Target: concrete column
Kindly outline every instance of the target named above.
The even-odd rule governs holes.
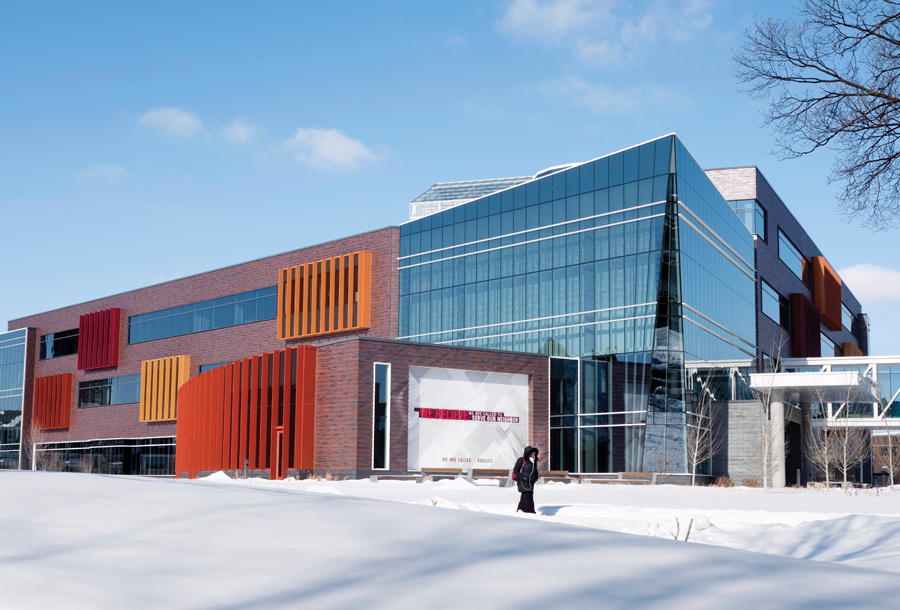
[[[771,484],[773,488],[784,488],[786,484],[785,465],[784,426],[785,418],[784,393],[782,390],[772,390],[770,396],[770,421],[772,433],[773,443],[772,459],[774,463],[772,471],[773,471]]]

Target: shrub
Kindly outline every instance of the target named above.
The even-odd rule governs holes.
[[[750,478],[746,477],[741,479],[741,485],[745,487],[757,488],[761,487],[760,481],[756,478]]]
[[[722,475],[716,478],[709,486],[712,487],[726,488],[730,488],[735,486],[733,481],[727,476]]]

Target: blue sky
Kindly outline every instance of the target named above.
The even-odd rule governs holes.
[[[892,255],[896,232],[873,234],[840,218],[827,177],[833,159],[827,152],[783,163],[771,155],[774,139],[760,124],[762,104],[739,91],[730,57],[752,15],[746,3],[690,1],[614,2],[506,0],[497,2],[195,3],[18,3],[5,6],[0,21],[0,151],[0,320],[7,320],[404,221],[410,201],[435,182],[528,175],[552,165],[586,160],[674,131],[705,168],[756,164],[871,313],[873,354],[900,353],[900,326],[891,321],[900,296],[900,264]],[[762,15],[783,16],[788,8],[781,2],[754,2],[752,9]]]

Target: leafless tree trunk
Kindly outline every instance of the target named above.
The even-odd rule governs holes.
[[[773,129],[781,158],[796,158],[823,148],[836,150],[837,158],[829,180],[843,183],[843,191],[837,197],[839,207],[848,218],[861,217],[865,226],[877,230],[897,226],[900,215],[900,80],[900,2],[893,0],[801,0],[794,7],[794,17],[785,19],[755,18],[743,33],[744,43],[733,55],[737,79],[748,87],[747,92],[754,98],[771,100],[764,114],[765,124]]]
[[[705,376],[697,374],[696,381],[700,388],[696,395],[696,400],[690,405],[691,409],[686,414],[686,435],[687,460],[691,470],[691,485],[695,487],[697,469],[699,465],[711,459],[720,452],[724,444],[720,423],[721,408],[716,402],[716,398],[710,385],[712,378],[712,371],[708,371]]]

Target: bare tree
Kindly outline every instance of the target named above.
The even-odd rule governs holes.
[[[834,446],[835,437],[829,434],[827,421],[824,421],[822,426],[813,426],[811,414],[805,414],[806,421],[804,423],[805,431],[803,447],[803,453],[807,460],[815,466],[816,470],[824,473],[826,486],[828,488],[830,481],[830,473],[834,466],[835,451]]]
[[[895,484],[894,443],[890,427],[889,420],[893,407],[891,406],[882,406],[882,419],[885,430],[885,436],[881,438],[887,438],[887,456],[882,456],[888,458],[889,473],[891,490]],[[882,453],[884,452],[882,447]]]
[[[60,472],[64,470],[64,462],[60,451],[38,451],[36,457],[36,469],[38,470],[52,472]]]
[[[721,410],[717,404],[711,383],[713,375],[712,370],[708,370],[704,376],[698,374],[695,380],[699,387],[687,413],[685,440],[688,464],[691,469],[691,485],[695,486],[698,466],[710,460],[721,451],[724,445],[724,439],[719,421]]]
[[[744,32],[744,43],[733,55],[737,80],[748,86],[747,92],[754,98],[771,100],[764,114],[766,126],[771,127],[776,137],[777,152],[781,158],[796,158],[826,147],[836,151],[837,155],[829,181],[843,184],[837,205],[847,218],[862,217],[864,225],[876,231],[896,226],[900,220],[900,76],[900,0],[799,0],[790,19],[755,18]]]
[[[811,390],[816,403],[822,411],[820,419],[822,424],[815,427],[811,410],[805,413],[803,424],[804,429],[803,450],[805,458],[815,466],[817,472],[822,471],[825,477],[826,489],[829,487],[831,470],[834,466],[834,437],[829,434],[829,421],[826,411],[826,397],[824,392],[820,387],[816,387]]]
[[[784,432],[786,422],[789,415],[789,407],[779,411],[773,408],[773,404],[779,402],[785,406],[789,396],[779,396],[780,391],[770,385],[751,389],[756,399],[759,410],[752,441],[750,462],[763,486],[764,492],[768,491],[769,483],[777,473],[784,469],[784,456],[787,449]],[[781,359],[787,340],[786,336],[773,341],[772,358],[772,372],[776,373],[781,371]]]
[[[32,425],[24,436],[22,446],[23,456],[22,469],[33,470],[37,470],[37,446],[46,442],[46,436],[43,430],[33,425]]]
[[[76,462],[76,468],[78,472],[83,473],[90,473],[94,472],[92,456],[88,455],[82,455]]]
[[[852,426],[849,415],[850,403],[844,403],[841,407],[830,434],[833,438],[832,443],[835,469],[842,474],[844,488],[848,482],[848,474],[865,461],[871,454],[871,435],[870,430]]]

